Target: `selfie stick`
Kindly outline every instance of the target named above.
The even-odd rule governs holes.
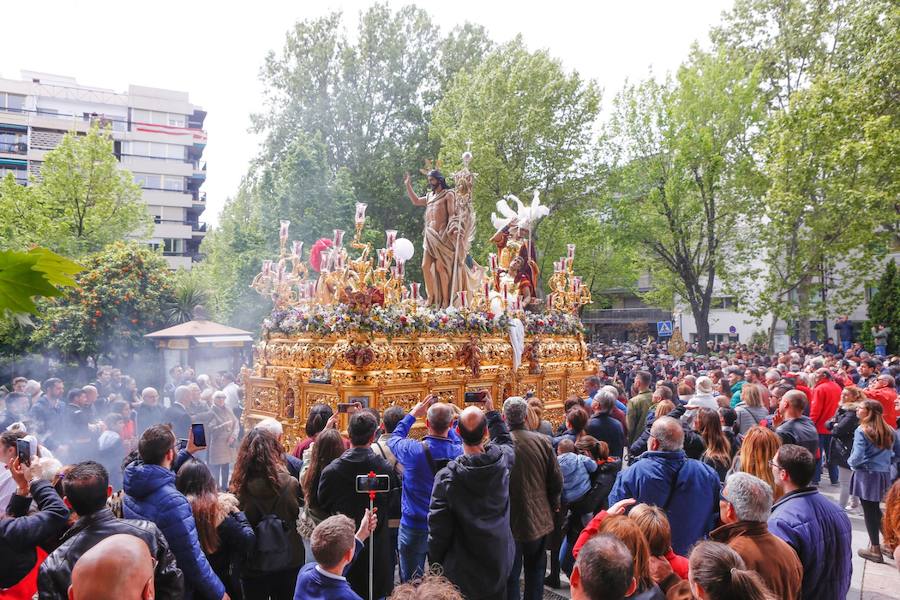
[[[369,539],[369,577],[368,583],[369,595],[368,593],[369,600],[373,600],[373,537],[373,531],[370,530],[368,537]],[[374,502],[376,493],[374,490],[375,473],[371,470],[368,474],[369,484],[369,508],[370,520],[374,510]]]

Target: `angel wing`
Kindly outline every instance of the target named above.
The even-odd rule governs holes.
[[[496,202],[496,209],[500,212],[501,216],[498,217],[497,214],[492,212],[491,217],[491,221],[496,230],[500,230],[518,216],[517,212],[512,209],[509,205],[507,197]]]

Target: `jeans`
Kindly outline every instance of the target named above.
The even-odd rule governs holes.
[[[229,484],[229,463],[224,463],[226,464],[209,465],[209,468],[214,480],[218,486],[220,491],[224,491],[228,490]]]
[[[847,341],[843,340],[841,342],[841,347],[843,352],[845,352],[850,349],[851,345],[851,341]]]
[[[820,482],[823,466],[827,464],[829,477],[832,484],[839,483],[839,473],[837,465],[831,462],[831,441],[833,436],[830,434],[819,434],[819,438],[820,458],[817,462],[813,483],[817,484]]]
[[[886,356],[887,354],[886,349],[886,345],[877,345],[876,343],[875,348],[875,354],[879,356]]]
[[[544,590],[544,577],[546,569],[546,536],[529,542],[515,542],[516,552],[512,570],[507,582],[507,600],[519,600],[521,596],[519,579],[524,565],[524,600],[542,600]]]
[[[316,562],[314,557],[312,553],[311,539],[301,537],[305,552],[305,559],[304,564],[312,563]]]
[[[424,567],[428,546],[428,531],[411,528],[401,524],[398,533],[398,544],[401,582],[406,582],[417,577],[421,577],[424,573]]]

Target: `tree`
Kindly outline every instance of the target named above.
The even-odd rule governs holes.
[[[81,270],[81,266],[44,248],[36,247],[27,252],[0,251],[0,320],[11,318],[21,321],[25,316],[37,314],[37,307],[34,302],[34,297],[55,297],[64,294],[59,288],[73,286],[77,282],[71,277]]]
[[[891,329],[888,339],[887,349],[888,353],[897,353],[900,348],[900,275],[894,260],[889,260],[884,268],[876,290],[870,300],[868,307],[868,321],[864,324],[863,339],[871,342],[871,329],[882,323]],[[867,344],[868,348],[872,349],[874,345]]]
[[[163,307],[167,325],[176,325],[193,320],[198,307],[205,307],[208,300],[206,289],[199,272],[197,269],[191,271],[181,270],[177,271],[173,279],[173,299]]]
[[[532,232],[542,273],[546,272],[560,256],[564,256],[566,243],[577,243],[582,250],[577,256],[578,268],[599,265],[589,261],[591,250],[597,246],[600,229],[597,187],[601,174],[593,155],[594,141],[592,130],[599,111],[600,94],[594,82],[582,79],[577,72],[567,73],[560,62],[545,51],[530,52],[519,37],[491,52],[474,69],[461,71],[434,111],[430,134],[440,145],[443,164],[460,165],[460,155],[470,146],[474,156],[472,168],[477,174],[473,196],[478,217],[473,253],[481,258],[491,250],[490,238],[495,232],[488,216],[495,211],[495,203],[509,193],[528,203],[534,190],[540,191],[542,204],[550,207],[551,213]],[[601,285],[605,265],[584,279]]]
[[[94,124],[86,135],[67,134],[55,149],[46,154],[39,179],[26,188],[14,189],[8,179],[0,188],[0,213],[11,217],[2,227],[9,248],[23,249],[37,243],[68,256],[77,257],[97,251],[107,244],[132,236],[140,238],[149,236],[150,219],[139,188],[128,171],[119,169],[110,133]]]
[[[90,356],[120,361],[130,360],[134,354],[152,345],[142,336],[165,325],[164,306],[174,300],[170,270],[160,255],[149,248],[135,243],[116,242],[99,252],[86,256],[82,261],[85,269],[76,276],[77,285],[62,296],[41,301],[39,323],[32,336],[32,341],[36,349],[55,352],[67,359],[76,359],[82,362]]]
[[[680,68],[675,79],[660,83],[652,79],[638,85],[628,87],[616,98],[614,114],[608,126],[606,147],[612,171],[606,204],[622,244],[638,244],[640,263],[650,271],[655,285],[654,300],[675,298],[688,304],[696,322],[698,340],[702,345],[708,338],[710,304],[718,282],[746,254],[752,203],[759,184],[751,151],[752,135],[761,118],[763,106],[758,89],[758,72],[720,53],[706,54],[695,49],[689,62]]]

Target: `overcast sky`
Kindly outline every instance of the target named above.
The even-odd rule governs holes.
[[[204,156],[208,162],[208,208],[203,219],[214,223],[227,197],[234,194],[250,158],[257,152],[258,140],[248,132],[250,114],[259,108],[262,88],[257,76],[266,52],[282,47],[285,33],[294,22],[336,9],[343,10],[349,28],[354,29],[359,11],[373,2],[358,0],[255,0],[247,2],[200,0],[46,0],[17,3],[3,30],[4,51],[0,57],[0,77],[17,79],[22,69],[73,76],[82,84],[125,91],[129,83],[190,92],[190,101],[207,109],[208,144]],[[483,0],[421,0],[416,4],[428,10],[444,30],[467,20],[485,25],[494,41],[506,41],[520,32],[530,48],[546,48],[569,68],[597,81],[603,90],[605,106],[626,80],[643,79],[651,69],[657,75],[676,69],[695,40],[707,45],[709,29],[732,4],[732,0],[622,0],[506,2]],[[391,0],[390,6],[409,4]]]

